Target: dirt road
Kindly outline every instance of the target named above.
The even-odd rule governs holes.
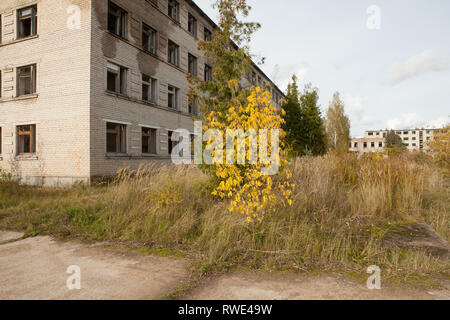
[[[180,287],[189,277],[187,270],[189,261],[185,259],[178,259],[132,254],[125,254],[103,249],[97,245],[89,245],[72,242],[64,243],[57,242],[48,237],[39,237],[23,239],[20,233],[0,231],[0,299],[156,299]],[[249,274],[240,274],[226,275],[205,281],[197,288],[186,294],[183,299],[217,299],[221,300],[234,299],[242,300],[253,299],[437,299],[450,299],[450,282],[444,282],[442,288],[432,290],[397,288],[384,288],[372,291],[367,289],[364,284],[357,284],[338,276],[324,276],[278,275],[253,273]],[[66,273],[69,266],[79,266],[81,290],[68,290],[67,279],[75,274]]]

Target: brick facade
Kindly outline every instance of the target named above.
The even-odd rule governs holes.
[[[197,47],[197,41],[204,39],[204,29],[214,31],[215,25],[192,1],[179,0],[179,23],[168,16],[168,0],[139,0],[135,1],[113,0],[113,4],[127,13],[123,36],[118,36],[108,30],[108,0],[37,0],[2,0],[0,5],[1,27],[0,61],[1,81],[0,115],[1,143],[0,168],[11,171],[26,183],[51,185],[70,184],[77,180],[88,181],[93,177],[115,174],[122,167],[135,168],[144,163],[155,161],[169,161],[168,131],[183,128],[193,132],[194,115],[189,112],[187,72],[189,54],[197,58],[197,75],[203,78],[206,61]],[[18,11],[31,5],[37,5],[37,31],[35,35],[19,40]],[[18,67],[36,64],[36,93],[18,97]],[[36,129],[36,151],[28,154],[18,154],[17,127],[23,124],[34,124]],[[107,123],[122,124],[125,131],[125,152],[112,154],[107,152]],[[112,65],[123,68],[124,93],[108,92],[108,68]],[[144,155],[142,151],[142,127],[154,129],[156,133],[156,154]],[[143,50],[142,33],[144,23],[156,31],[156,52],[152,53]],[[142,74],[153,78],[155,100],[151,103],[142,101]],[[168,63],[168,40],[179,46],[179,66]],[[67,21],[74,15],[70,7],[80,8],[80,28],[69,28]],[[176,110],[168,107],[168,86],[176,88],[178,96]],[[188,31],[188,14],[196,18],[196,37]],[[272,82],[255,66],[255,72],[262,80],[262,84]],[[279,100],[283,94],[274,86],[273,90]],[[251,83],[246,79],[242,79],[247,84]]]

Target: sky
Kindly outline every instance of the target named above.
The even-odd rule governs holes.
[[[301,87],[308,83],[319,89],[321,111],[325,113],[334,93],[338,91],[345,104],[345,110],[351,121],[352,137],[362,136],[365,130],[386,129],[404,129],[416,127],[441,127],[450,121],[450,0],[347,0],[343,1],[329,0],[247,0],[253,8],[247,20],[261,23],[262,27],[253,37],[250,47],[253,54],[266,58],[265,64],[259,67],[284,91],[294,72],[299,78]],[[218,13],[211,7],[215,0],[196,0],[197,5],[205,11],[216,22]]]

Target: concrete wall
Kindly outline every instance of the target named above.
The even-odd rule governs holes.
[[[2,129],[2,153],[0,163],[0,168],[22,176],[24,182],[53,184],[62,183],[70,183],[76,180],[86,180],[90,177],[89,154],[89,96],[90,83],[89,79],[90,53],[90,0],[71,1],[67,0],[56,1],[52,0],[1,0],[0,5],[0,12],[2,19],[2,42],[0,46],[0,69],[2,73],[2,97],[0,101],[0,125]],[[16,10],[37,3],[37,36],[17,41],[17,25]],[[16,97],[16,68],[31,64],[37,64],[37,93],[20,99]],[[26,157],[17,157],[16,125],[35,124],[37,132],[36,154]],[[68,13],[67,8],[74,3],[81,9],[81,29],[70,30],[67,26]]]

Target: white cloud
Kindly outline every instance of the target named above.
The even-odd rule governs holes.
[[[450,121],[444,117],[441,117],[435,120],[429,121],[425,121],[422,116],[416,113],[410,113],[408,114],[404,114],[398,117],[392,119],[387,122],[389,129],[393,129],[398,130],[398,129],[421,128],[440,128],[446,125]]]
[[[345,109],[351,119],[352,127],[357,127],[359,128],[363,126],[374,126],[380,123],[380,120],[372,116],[365,114],[364,105],[368,98],[356,95],[354,96],[350,95],[346,95],[344,99]]]
[[[306,63],[299,63],[301,64],[296,64],[280,65],[278,64],[274,66],[271,77],[274,82],[278,84],[281,90],[286,90],[288,85],[292,78],[294,74],[299,78],[299,82],[304,82],[306,76],[310,70],[310,66]]]
[[[448,69],[450,66],[450,59],[444,56],[436,50],[427,50],[412,57],[404,62],[394,64],[390,69],[387,74],[386,81],[387,84],[394,85],[406,80],[426,73],[442,71]]]

